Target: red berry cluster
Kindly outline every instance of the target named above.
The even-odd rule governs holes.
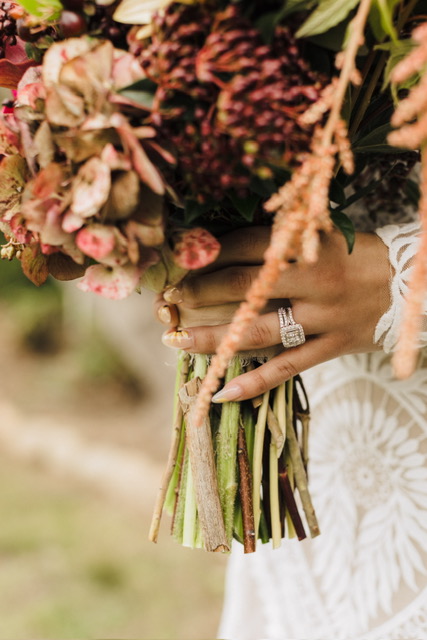
[[[231,5],[223,11],[214,13],[200,4],[188,5],[173,3],[155,17],[151,42],[140,54],[141,63],[148,76],[158,85],[153,106],[152,121],[163,135],[176,146],[178,158],[177,182],[184,195],[194,194],[201,203],[209,197],[221,200],[230,189],[240,198],[248,195],[253,176],[263,179],[273,178],[275,170],[291,168],[300,161],[301,156],[309,147],[312,130],[298,126],[298,117],[309,105],[318,99],[323,83],[308,67],[290,31],[282,27],[277,28],[271,44],[265,44],[260,34],[244,16],[237,5]]]

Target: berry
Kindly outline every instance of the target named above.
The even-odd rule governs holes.
[[[87,26],[85,18],[80,14],[76,13],[72,11],[64,10],[61,15],[59,22],[59,26],[62,34],[65,38],[80,36],[87,31]]]
[[[40,34],[38,33],[36,34],[31,32],[30,28],[28,27],[24,18],[21,18],[16,21],[16,29],[18,37],[22,40],[26,42],[33,42],[37,40]]]

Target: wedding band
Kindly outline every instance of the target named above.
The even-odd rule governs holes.
[[[301,324],[295,322],[293,316],[291,307],[283,307],[278,309],[278,313],[280,329],[280,335],[282,343],[285,348],[290,348],[299,346],[305,343],[305,337],[304,330]]]

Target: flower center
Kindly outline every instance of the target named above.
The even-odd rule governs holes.
[[[352,449],[346,459],[344,474],[345,480],[348,487],[353,494],[356,503],[367,510],[385,501],[389,496],[391,492],[391,485],[390,481],[389,470],[384,463],[380,454],[377,450],[368,448],[362,445],[355,445]]]

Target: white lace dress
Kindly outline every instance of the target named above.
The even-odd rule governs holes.
[[[377,326],[375,339],[382,342],[385,351],[343,357],[317,367],[303,376],[310,393],[312,416],[310,463],[310,486],[322,533],[314,540],[284,542],[279,550],[272,550],[270,545],[261,545],[255,554],[244,555],[237,543],[230,558],[225,603],[219,637],[232,640],[395,640],[427,640],[427,350],[421,353],[419,368],[409,381],[396,381],[392,376],[389,353],[395,344],[411,258],[416,250],[418,225],[407,219],[391,225],[379,219],[377,232],[388,247],[393,276],[391,284],[392,304]],[[372,231],[372,224],[362,217],[358,228]],[[427,345],[427,331],[421,338]]]

